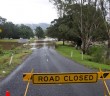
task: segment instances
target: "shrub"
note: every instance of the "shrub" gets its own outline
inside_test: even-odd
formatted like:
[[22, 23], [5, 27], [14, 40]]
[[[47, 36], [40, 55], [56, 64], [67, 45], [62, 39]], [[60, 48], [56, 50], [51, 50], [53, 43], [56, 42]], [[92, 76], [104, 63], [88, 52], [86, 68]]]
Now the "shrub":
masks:
[[4, 51], [1, 45], [0, 48], [0, 53], [1, 55], [5, 52]]
[[105, 58], [106, 56], [105, 51], [106, 53], [105, 48], [104, 46], [94, 46], [96, 45], [92, 46], [89, 48], [88, 54], [92, 56], [94, 58], [91, 58], [91, 62], [92, 61], [100, 63], [105, 63]]
[[90, 55], [96, 54], [97, 52], [102, 51], [104, 50], [102, 49], [106, 49], [102, 46], [98, 46], [94, 45], [92, 46], [91, 46], [88, 50], [87, 54]]
[[109, 65], [110, 65], [110, 59], [105, 59], [105, 63]]

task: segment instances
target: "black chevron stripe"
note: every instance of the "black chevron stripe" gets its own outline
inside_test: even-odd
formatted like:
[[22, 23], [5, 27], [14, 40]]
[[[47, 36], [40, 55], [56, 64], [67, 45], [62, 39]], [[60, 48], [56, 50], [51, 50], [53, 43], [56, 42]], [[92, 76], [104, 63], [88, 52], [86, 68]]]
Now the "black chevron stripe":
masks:
[[[23, 74], [23, 79], [27, 74]], [[30, 79], [32, 79], [32, 75]], [[29, 79], [29, 78], [28, 78]]]
[[103, 76], [99, 77], [101, 78], [105, 78], [110, 74], [108, 73], [104, 73]]
[[30, 79], [32, 80], [32, 75]]
[[23, 74], [23, 79], [26, 75], [27, 74]]

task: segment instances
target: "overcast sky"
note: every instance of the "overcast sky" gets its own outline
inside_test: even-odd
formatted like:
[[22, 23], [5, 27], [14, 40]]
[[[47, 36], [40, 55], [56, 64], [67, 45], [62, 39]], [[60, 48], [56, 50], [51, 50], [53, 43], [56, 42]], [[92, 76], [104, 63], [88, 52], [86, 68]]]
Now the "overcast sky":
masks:
[[57, 18], [57, 14], [56, 10], [53, 5], [53, 4], [48, 1], [50, 0], [0, 0], [0, 16], [2, 16], [2, 17], [7, 19], [7, 21], [10, 21], [16, 24], [25, 23], [23, 24], [28, 23], [50, 23], [53, 19]]

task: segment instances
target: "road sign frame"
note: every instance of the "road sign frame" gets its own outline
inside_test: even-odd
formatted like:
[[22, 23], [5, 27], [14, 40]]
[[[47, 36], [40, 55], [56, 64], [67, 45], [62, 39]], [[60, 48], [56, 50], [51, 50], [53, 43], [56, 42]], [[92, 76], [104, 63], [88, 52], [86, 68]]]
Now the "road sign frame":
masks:
[[[98, 74], [96, 73], [49, 73], [51, 74], [47, 73], [42, 73], [38, 74], [40, 73], [36, 74], [34, 73], [32, 76], [32, 80], [33, 84], [65, 84], [78, 83], [96, 83], [98, 79]], [[59, 77], [62, 78], [61, 76], [73, 76], [71, 75], [75, 76], [74, 75], [78, 77], [78, 76], [91, 75], [96, 78], [94, 79], [96, 80], [90, 81], [84, 81], [80, 82], [82, 81], [79, 82], [79, 80], [77, 81], [72, 80], [74, 81], [67, 81], [63, 82], [65, 81], [61, 82], [62, 81], [58, 82], [60, 81], [56, 82], [57, 81], [53, 82], [46, 82], [44, 81], [39, 83], [39, 82], [36, 83], [34, 79], [35, 79], [35, 76], [54, 76], [52, 77], [56, 76], [60, 76]]]

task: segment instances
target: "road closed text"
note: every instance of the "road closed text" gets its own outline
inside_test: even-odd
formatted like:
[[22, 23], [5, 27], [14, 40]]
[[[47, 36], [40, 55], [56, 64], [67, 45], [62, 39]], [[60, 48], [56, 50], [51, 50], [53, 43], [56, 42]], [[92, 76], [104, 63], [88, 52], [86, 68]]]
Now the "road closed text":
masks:
[[97, 73], [61, 73], [59, 74], [33, 74], [33, 77], [32, 78], [33, 84], [63, 84], [66, 83], [64, 84], [69, 83], [93, 83], [97, 82], [97, 76], [98, 78]]

